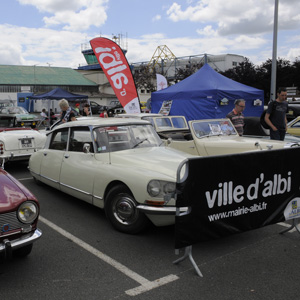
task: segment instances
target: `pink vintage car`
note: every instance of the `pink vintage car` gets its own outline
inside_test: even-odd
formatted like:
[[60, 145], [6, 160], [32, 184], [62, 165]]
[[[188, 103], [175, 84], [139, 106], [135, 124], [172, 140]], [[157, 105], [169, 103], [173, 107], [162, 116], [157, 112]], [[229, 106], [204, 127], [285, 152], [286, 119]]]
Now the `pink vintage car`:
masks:
[[42, 233], [37, 227], [39, 212], [39, 203], [33, 194], [24, 186], [12, 176], [4, 170], [0, 168], [0, 258], [5, 259], [10, 258], [14, 255], [23, 257], [30, 254], [34, 242], [41, 237]]

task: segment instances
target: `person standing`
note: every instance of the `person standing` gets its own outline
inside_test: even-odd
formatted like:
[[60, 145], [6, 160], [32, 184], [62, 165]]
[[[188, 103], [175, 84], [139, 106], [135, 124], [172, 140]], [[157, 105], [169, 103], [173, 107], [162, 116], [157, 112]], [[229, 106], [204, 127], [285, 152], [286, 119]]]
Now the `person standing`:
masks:
[[65, 99], [63, 99], [59, 101], [59, 105], [62, 111], [61, 114], [61, 122], [65, 123], [66, 122], [72, 121], [76, 121], [76, 118], [74, 113], [69, 105], [68, 101]]
[[107, 110], [105, 109], [100, 113], [99, 117], [104, 118], [108, 118]]
[[274, 101], [270, 101], [265, 115], [265, 122], [269, 125], [270, 129], [270, 139], [275, 140], [284, 140], [287, 128], [287, 121], [286, 114], [288, 110], [287, 93], [287, 92], [286, 88], [279, 88], [277, 92], [277, 99]]
[[75, 106], [75, 110], [79, 115], [80, 113], [80, 103], [76, 103]]
[[83, 114], [81, 115], [86, 116], [90, 116], [91, 115], [90, 111], [90, 107], [89, 104], [85, 104], [83, 108]]
[[235, 127], [239, 135], [242, 136], [243, 134], [244, 121], [244, 117], [243, 112], [245, 108], [245, 100], [243, 99], [238, 99], [234, 101], [235, 106], [234, 109], [229, 113], [228, 113], [226, 117], [230, 119], [232, 123]]

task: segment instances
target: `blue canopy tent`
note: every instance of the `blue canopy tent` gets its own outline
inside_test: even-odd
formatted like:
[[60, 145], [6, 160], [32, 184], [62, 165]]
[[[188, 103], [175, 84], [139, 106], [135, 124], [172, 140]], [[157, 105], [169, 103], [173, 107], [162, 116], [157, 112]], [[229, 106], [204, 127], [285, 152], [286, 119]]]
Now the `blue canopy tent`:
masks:
[[55, 88], [49, 92], [37, 95], [29, 96], [30, 101], [35, 100], [49, 100], [48, 103], [48, 117], [50, 121], [50, 100], [58, 100], [65, 99], [69, 101], [70, 102], [74, 101], [78, 102], [83, 101], [87, 101], [89, 104], [89, 100], [87, 95], [74, 94], [60, 88]]
[[163, 105], [164, 101], [172, 100], [170, 112], [169, 115], [183, 115], [189, 120], [209, 119], [224, 118], [234, 107], [234, 101], [237, 99], [244, 99], [246, 102], [246, 108], [244, 112], [244, 116], [259, 116], [263, 113], [264, 91], [234, 81], [220, 74], [214, 70], [206, 63], [200, 70], [180, 82], [165, 89], [152, 93], [151, 98], [151, 112], [158, 113]]
[[74, 94], [60, 88], [55, 88], [49, 92], [42, 94], [30, 96], [29, 98], [33, 100], [58, 100], [65, 99], [69, 101], [77, 101], [84, 100], [88, 99], [88, 96], [84, 95]]

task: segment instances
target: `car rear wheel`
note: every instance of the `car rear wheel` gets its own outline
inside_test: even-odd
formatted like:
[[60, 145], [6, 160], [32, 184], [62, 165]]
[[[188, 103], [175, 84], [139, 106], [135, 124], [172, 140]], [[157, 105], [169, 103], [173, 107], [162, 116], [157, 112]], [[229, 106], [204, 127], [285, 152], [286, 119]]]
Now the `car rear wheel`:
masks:
[[33, 246], [33, 244], [30, 244], [28, 245], [13, 251], [13, 255], [19, 257], [25, 257], [31, 253]]
[[114, 228], [122, 232], [132, 234], [136, 234], [144, 230], [149, 224], [149, 219], [141, 212], [137, 208], [137, 203], [132, 195], [130, 191], [126, 186], [122, 185], [117, 185], [110, 190], [108, 194], [106, 199], [105, 210], [106, 214]]

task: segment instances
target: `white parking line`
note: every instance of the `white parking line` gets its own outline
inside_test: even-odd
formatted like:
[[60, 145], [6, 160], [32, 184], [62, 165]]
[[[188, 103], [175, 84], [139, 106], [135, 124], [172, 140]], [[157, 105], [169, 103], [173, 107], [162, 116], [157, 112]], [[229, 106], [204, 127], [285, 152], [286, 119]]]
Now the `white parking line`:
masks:
[[48, 220], [41, 216], [39, 216], [39, 220], [51, 228], [65, 237], [69, 239], [92, 254], [104, 261], [116, 269], [132, 279], [140, 284], [138, 287], [125, 291], [125, 293], [131, 296], [135, 296], [147, 291], [148, 291], [179, 279], [179, 277], [175, 275], [169, 275], [151, 282], [145, 278], [134, 272], [110, 257], [71, 234]]
[[21, 178], [17, 180], [19, 181], [32, 180], [33, 178], [34, 177], [30, 177], [28, 178]]
[[[290, 226], [291, 228], [291, 224], [286, 223], [282, 222], [276, 224], [278, 225], [289, 228]], [[289, 231], [287, 232], [291, 233], [296, 231], [297, 230], [295, 227], [293, 228]]]

